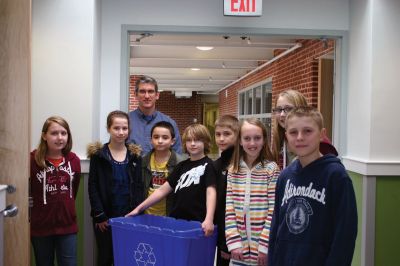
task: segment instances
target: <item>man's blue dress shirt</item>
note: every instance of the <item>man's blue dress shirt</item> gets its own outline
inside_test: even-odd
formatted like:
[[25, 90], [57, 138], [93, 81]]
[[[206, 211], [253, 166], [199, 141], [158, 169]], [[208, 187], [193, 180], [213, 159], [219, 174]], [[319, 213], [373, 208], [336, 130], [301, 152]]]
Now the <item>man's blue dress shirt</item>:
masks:
[[136, 110], [130, 112], [129, 114], [131, 131], [130, 136], [130, 141], [141, 146], [142, 150], [142, 155], [146, 154], [152, 150], [151, 137], [151, 130], [154, 125], [155, 124], [160, 121], [166, 121], [172, 124], [175, 132], [175, 142], [172, 147], [177, 153], [182, 154], [182, 144], [180, 135], [179, 130], [175, 121], [167, 115], [163, 114], [162, 112], [156, 111], [151, 115], [147, 116], [142, 113], [138, 107]]

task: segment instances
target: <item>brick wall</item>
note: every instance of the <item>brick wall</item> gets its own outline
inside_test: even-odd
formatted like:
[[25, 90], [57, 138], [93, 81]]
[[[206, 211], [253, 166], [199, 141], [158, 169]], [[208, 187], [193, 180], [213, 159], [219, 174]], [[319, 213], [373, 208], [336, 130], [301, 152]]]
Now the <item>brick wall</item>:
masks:
[[[187, 126], [193, 123], [194, 119], [201, 123], [203, 119], [203, 104], [201, 99], [201, 95], [194, 93], [191, 98], [177, 98], [170, 92], [161, 92], [159, 99], [156, 104], [156, 109], [168, 115], [175, 120], [178, 126], [181, 135]], [[135, 87], [135, 83], [137, 76], [132, 75], [130, 78], [129, 108], [129, 111], [135, 110], [138, 106], [138, 102], [134, 94]]]
[[[220, 115], [229, 114], [237, 115], [238, 109], [238, 91], [268, 78], [272, 78], [272, 83], [273, 105], [275, 105], [276, 98], [279, 93], [284, 90], [290, 88], [298, 90], [304, 94], [310, 104], [317, 107], [318, 95], [318, 58], [333, 51], [334, 49], [334, 41], [330, 40], [326, 42], [319, 40], [297, 40], [302, 43], [302, 47], [263, 68], [251, 75], [224, 90], [219, 93], [219, 111]], [[281, 49], [274, 52], [275, 56], [283, 51]]]
[[181, 135], [186, 127], [194, 122], [194, 118], [195, 119], [202, 124], [203, 118], [203, 104], [201, 100], [201, 95], [194, 93], [191, 98], [177, 98], [170, 92], [161, 92], [160, 97], [157, 103], [157, 109], [162, 112], [168, 115], [174, 119], [178, 125]]

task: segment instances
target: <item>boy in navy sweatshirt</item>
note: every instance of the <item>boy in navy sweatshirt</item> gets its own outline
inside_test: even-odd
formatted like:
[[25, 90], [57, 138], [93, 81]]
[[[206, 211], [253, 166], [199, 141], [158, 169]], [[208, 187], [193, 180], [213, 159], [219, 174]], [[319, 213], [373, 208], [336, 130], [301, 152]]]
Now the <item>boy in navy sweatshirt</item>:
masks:
[[322, 115], [313, 107], [301, 107], [293, 110], [287, 115], [285, 127], [288, 144], [291, 150], [297, 155], [297, 159], [282, 172], [277, 183], [276, 193], [275, 208], [270, 236], [270, 245], [268, 254], [269, 266], [302, 265], [314, 266], [329, 265], [351, 265], [357, 233], [357, 212], [355, 196], [352, 182], [340, 160], [333, 155], [322, 155], [319, 151], [319, 142], [325, 135]]

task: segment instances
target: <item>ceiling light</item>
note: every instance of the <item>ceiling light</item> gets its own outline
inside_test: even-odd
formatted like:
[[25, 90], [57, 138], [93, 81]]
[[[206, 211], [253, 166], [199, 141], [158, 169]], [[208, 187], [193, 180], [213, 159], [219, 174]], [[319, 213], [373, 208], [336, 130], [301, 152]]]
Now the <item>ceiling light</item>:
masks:
[[197, 68], [191, 68], [192, 71], [199, 71], [201, 69]]
[[197, 46], [196, 48], [199, 50], [204, 51], [208, 51], [214, 49], [214, 47], [210, 46]]

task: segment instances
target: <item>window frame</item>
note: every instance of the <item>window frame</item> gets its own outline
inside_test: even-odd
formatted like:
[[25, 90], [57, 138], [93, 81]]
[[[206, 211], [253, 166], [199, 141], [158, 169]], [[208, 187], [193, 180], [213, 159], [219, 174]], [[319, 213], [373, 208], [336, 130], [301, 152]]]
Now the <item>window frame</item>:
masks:
[[[272, 78], [270, 77], [247, 87], [238, 91], [238, 119], [241, 120], [248, 118], [254, 117], [260, 120], [265, 125], [267, 129], [268, 141], [272, 140], [271, 139], [272, 133]], [[265, 85], [265, 89], [269, 92], [271, 100], [270, 108], [269, 113], [263, 113], [264, 108], [267, 103], [267, 97], [265, 97], [266, 93], [265, 94], [263, 90]], [[260, 106], [260, 113], [255, 113], [256, 109], [256, 89], [260, 87], [261, 96], [260, 94], [261, 99]], [[251, 114], [248, 113], [249, 107], [249, 94], [252, 94], [251, 100], [252, 98], [251, 107]]]
[[[263, 93], [263, 85], [265, 85], [269, 83], [271, 84], [270, 89], [266, 89], [271, 93], [271, 98], [272, 96], [272, 78], [268, 78], [263, 80], [238, 91], [238, 118], [239, 120], [251, 117], [255, 117], [260, 119], [263, 118], [271, 118], [272, 116], [272, 111], [271, 109], [269, 113], [261, 113], [264, 109], [264, 105], [266, 104], [266, 100]], [[260, 113], [258, 114], [255, 113], [256, 107], [255, 102], [255, 98], [256, 96], [255, 89], [259, 87], [261, 88], [261, 100]], [[247, 113], [249, 100], [248, 93], [251, 89], [252, 93], [252, 113], [250, 114]], [[244, 97], [244, 106], [242, 106], [242, 97]], [[272, 104], [271, 107], [272, 109]]]

